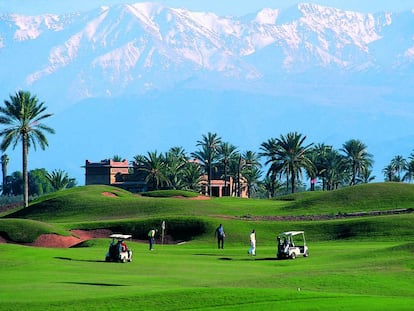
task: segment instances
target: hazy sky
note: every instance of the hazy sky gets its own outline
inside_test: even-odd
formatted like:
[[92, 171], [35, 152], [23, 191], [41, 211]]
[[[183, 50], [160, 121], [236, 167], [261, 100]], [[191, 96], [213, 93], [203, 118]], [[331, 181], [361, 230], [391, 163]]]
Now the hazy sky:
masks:
[[365, 12], [390, 11], [396, 12], [414, 8], [414, 0], [318, 0], [314, 1], [280, 0], [196, 0], [173, 0], [143, 1], [133, 0], [129, 1], [123, 0], [29, 0], [0, 0], [0, 11], [4, 13], [14, 12], [15, 13], [37, 14], [44, 13], [61, 13], [65, 11], [70, 11], [89, 10], [104, 5], [111, 5], [119, 3], [156, 2], [172, 7], [184, 7], [192, 10], [211, 11], [215, 12], [220, 15], [243, 15], [254, 12], [264, 7], [283, 8], [302, 2], [311, 2], [344, 9], [353, 10], [357, 10]]

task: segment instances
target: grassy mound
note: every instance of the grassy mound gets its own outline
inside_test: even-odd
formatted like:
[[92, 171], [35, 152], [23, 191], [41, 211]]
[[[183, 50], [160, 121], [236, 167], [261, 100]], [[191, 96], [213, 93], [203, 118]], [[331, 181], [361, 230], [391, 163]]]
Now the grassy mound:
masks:
[[305, 192], [288, 195], [280, 199], [289, 203], [284, 208], [295, 215], [295, 211], [301, 211], [307, 214], [318, 212], [319, 214], [355, 212], [366, 211], [389, 210], [407, 208], [414, 208], [414, 185], [405, 183], [374, 183], [370, 184], [365, 184], [348, 187], [333, 191], [327, 191]]
[[20, 243], [30, 243], [36, 240], [40, 235], [45, 234], [53, 233], [65, 236], [71, 235], [66, 231], [60, 227], [49, 224], [42, 222], [32, 220], [22, 219], [0, 219], [0, 235], [4, 238], [13, 242]]

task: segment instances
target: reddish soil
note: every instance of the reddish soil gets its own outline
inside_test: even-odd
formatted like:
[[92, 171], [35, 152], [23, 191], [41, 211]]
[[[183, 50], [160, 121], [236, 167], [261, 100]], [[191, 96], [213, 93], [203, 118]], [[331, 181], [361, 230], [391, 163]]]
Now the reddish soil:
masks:
[[112, 197], [117, 197], [117, 195], [111, 192], [103, 192], [102, 194], [103, 196]]
[[102, 229], [100, 230], [71, 230], [71, 236], [64, 236], [53, 234], [44, 234], [38, 237], [34, 242], [25, 244], [25, 245], [38, 247], [61, 248], [68, 248], [78, 244], [84, 241], [95, 238], [104, 238], [108, 237], [111, 233], [111, 231]]

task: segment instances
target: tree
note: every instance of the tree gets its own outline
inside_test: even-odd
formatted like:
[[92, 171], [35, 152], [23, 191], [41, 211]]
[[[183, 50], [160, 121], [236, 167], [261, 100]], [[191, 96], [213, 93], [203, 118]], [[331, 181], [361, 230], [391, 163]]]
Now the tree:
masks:
[[51, 192], [51, 185], [47, 177], [47, 171], [43, 168], [41, 169], [35, 169], [30, 171], [29, 174], [29, 196], [40, 196], [47, 193]]
[[362, 171], [371, 168], [373, 163], [372, 155], [367, 152], [367, 148], [365, 144], [358, 140], [352, 139], [343, 144], [341, 150], [344, 154], [345, 159], [344, 160], [346, 165], [350, 170], [350, 174], [351, 178], [350, 185], [355, 185], [357, 176], [362, 173]]
[[40, 122], [53, 115], [50, 113], [45, 113], [46, 109], [43, 102], [39, 102], [38, 98], [25, 91], [19, 91], [14, 96], [10, 96], [10, 99], [4, 101], [5, 106], [0, 106], [0, 124], [7, 126], [0, 132], [3, 139], [0, 145], [1, 150], [4, 151], [12, 144], [14, 149], [20, 140], [22, 144], [23, 187], [24, 207], [28, 207], [29, 188], [28, 173], [28, 149], [33, 146], [35, 150], [38, 143], [43, 151], [48, 144], [45, 132], [52, 134], [56, 131]]
[[245, 179], [247, 184], [247, 198], [251, 198], [252, 194], [256, 191], [259, 184], [259, 182], [262, 173], [258, 167], [254, 166], [246, 166], [242, 171], [242, 175]]
[[46, 176], [47, 180], [51, 183], [50, 184], [55, 191], [61, 190], [67, 188], [70, 184], [71, 181], [69, 177], [67, 172], [64, 171], [59, 169], [60, 170], [54, 170], [50, 173], [47, 173]]
[[221, 138], [215, 133], [210, 133], [210, 131], [207, 135], [203, 135], [201, 140], [196, 142], [198, 147], [202, 148], [191, 154], [194, 158], [200, 161], [200, 165], [204, 168], [205, 172], [207, 175], [209, 196], [211, 197], [212, 195], [211, 181], [213, 169], [214, 165], [218, 159], [218, 152], [219, 146], [221, 142]]
[[203, 183], [205, 183], [204, 175], [202, 169], [198, 163], [192, 162], [187, 162], [183, 168], [181, 176], [182, 180], [182, 185], [184, 190], [188, 190], [192, 191], [199, 192], [201, 187]]
[[394, 170], [397, 174], [398, 181], [401, 181], [401, 172], [405, 170], [406, 170], [407, 162], [402, 155], [396, 155], [391, 161], [391, 163], [390, 163]]
[[166, 174], [169, 180], [169, 183], [172, 189], [181, 189], [182, 185], [181, 175], [183, 167], [185, 166], [188, 161], [188, 158], [185, 151], [182, 147], [173, 147], [165, 154]]
[[414, 177], [414, 160], [412, 159], [407, 163], [406, 168], [406, 172], [403, 177], [404, 182], [405, 181], [408, 181], [410, 184]]
[[227, 197], [230, 193], [228, 191], [227, 181], [229, 174], [230, 165], [232, 160], [234, 160], [236, 155], [237, 155], [237, 147], [227, 142], [222, 142], [220, 145], [219, 149], [219, 153], [220, 161], [223, 167], [223, 169], [224, 175], [223, 173], [225, 194]]
[[121, 162], [125, 160], [119, 155], [114, 155], [112, 158], [112, 160], [116, 162]]
[[299, 133], [295, 132], [290, 132], [285, 136], [281, 135], [278, 139], [269, 141], [266, 143], [262, 144], [262, 148], [266, 151], [264, 153], [269, 158], [268, 162], [272, 163], [270, 169], [283, 174], [287, 176], [287, 185], [289, 182], [290, 177], [291, 192], [294, 194], [297, 180], [302, 176], [302, 169], [307, 168], [308, 170], [312, 169], [313, 165], [312, 161], [308, 157], [310, 147], [314, 144], [303, 145], [306, 137]]
[[152, 152], [148, 152], [147, 156], [138, 156], [134, 157], [136, 163], [138, 167], [137, 169], [144, 172], [146, 174], [145, 181], [152, 185], [152, 190], [158, 190], [163, 184], [169, 185], [169, 181], [166, 172], [166, 166], [165, 161], [163, 156], [156, 151]]
[[2, 176], [2, 195], [8, 195], [10, 191], [9, 187], [7, 187], [7, 168], [9, 161], [9, 157], [6, 155], [8, 154], [3, 154], [1, 157]]
[[275, 197], [276, 193], [276, 191], [281, 189], [282, 185], [283, 184], [279, 182], [274, 174], [269, 174], [271, 175], [266, 176], [262, 184], [267, 193], [267, 198], [271, 199], [271, 198]]
[[260, 178], [262, 173], [260, 169], [261, 168], [261, 164], [259, 160], [259, 155], [252, 151], [249, 150], [242, 154], [241, 161], [241, 176], [246, 180], [247, 186], [247, 194], [249, 198], [251, 195], [253, 190], [257, 190], [258, 182]]
[[358, 176], [356, 181], [358, 184], [367, 183], [371, 182], [375, 180], [375, 176], [372, 176], [372, 170], [370, 169], [364, 169], [361, 175], [359, 176]]
[[8, 176], [8, 183], [9, 185], [10, 183], [11, 195], [18, 196], [22, 195], [23, 193], [23, 177], [21, 172], [20, 171], [16, 171], [12, 173], [11, 176]]
[[386, 181], [390, 182], [395, 181], [395, 174], [393, 166], [390, 164], [383, 168], [382, 173], [384, 174], [385, 180]]

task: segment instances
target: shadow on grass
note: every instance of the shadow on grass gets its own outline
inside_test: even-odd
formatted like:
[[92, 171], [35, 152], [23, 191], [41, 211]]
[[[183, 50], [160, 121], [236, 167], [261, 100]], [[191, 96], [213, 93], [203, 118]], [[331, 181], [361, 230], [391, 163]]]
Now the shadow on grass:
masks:
[[128, 286], [126, 285], [119, 284], [101, 283], [83, 282], [61, 282], [59, 283], [68, 284], [82, 285], [95, 286], [100, 286], [111, 287]]
[[220, 260], [229, 261], [235, 260], [233, 261], [253, 261], [251, 260], [258, 261], [276, 261], [279, 260], [275, 257], [258, 258], [253, 256], [254, 257], [250, 256], [245, 258], [237, 258], [237, 259], [229, 257], [223, 257], [219, 254], [205, 254], [199, 253], [197, 254], [193, 254], [196, 256], [202, 256], [219, 257], [216, 259]]
[[72, 261], [87, 262], [99, 263], [100, 262], [107, 262], [104, 260], [90, 260], [78, 259], [74, 259], [67, 257], [53, 257], [56, 259]]

